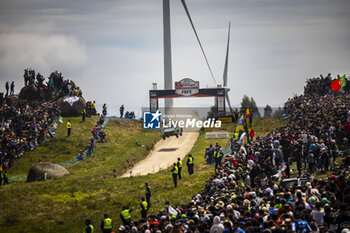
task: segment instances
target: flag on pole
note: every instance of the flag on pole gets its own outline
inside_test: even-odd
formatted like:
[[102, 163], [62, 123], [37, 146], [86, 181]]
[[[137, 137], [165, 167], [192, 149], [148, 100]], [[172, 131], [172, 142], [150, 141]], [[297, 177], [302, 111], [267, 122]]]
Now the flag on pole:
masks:
[[338, 91], [341, 87], [341, 85], [338, 79], [337, 79], [333, 81], [332, 80], [331, 87], [334, 91]]
[[341, 86], [341, 87], [345, 87], [346, 83], [345, 75], [344, 75], [340, 78]]
[[346, 81], [345, 76], [344, 74], [343, 76], [333, 81], [332, 80], [331, 87], [334, 91], [337, 91], [346, 85]]
[[247, 106], [245, 114], [245, 118], [251, 117], [250, 116], [250, 112], [248, 107]]
[[239, 132], [240, 130], [244, 131], [244, 121], [243, 114], [238, 121], [236, 128], [236, 132]]
[[239, 139], [239, 141], [238, 139], [236, 143], [241, 144], [243, 139], [246, 134], [247, 133], [243, 132]]
[[250, 135], [253, 139], [255, 135], [255, 133], [253, 127], [251, 127], [250, 130]]
[[250, 124], [252, 129], [253, 114], [253, 109], [250, 109], [249, 118], [249, 126]]

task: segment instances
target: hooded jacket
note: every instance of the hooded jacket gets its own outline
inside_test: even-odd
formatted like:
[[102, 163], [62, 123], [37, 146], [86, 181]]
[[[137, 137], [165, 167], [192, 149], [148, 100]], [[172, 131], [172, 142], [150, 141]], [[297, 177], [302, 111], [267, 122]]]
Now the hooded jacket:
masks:
[[210, 230], [210, 233], [222, 233], [224, 229], [224, 227], [220, 222], [220, 218], [219, 216], [215, 216], [213, 220], [213, 225]]

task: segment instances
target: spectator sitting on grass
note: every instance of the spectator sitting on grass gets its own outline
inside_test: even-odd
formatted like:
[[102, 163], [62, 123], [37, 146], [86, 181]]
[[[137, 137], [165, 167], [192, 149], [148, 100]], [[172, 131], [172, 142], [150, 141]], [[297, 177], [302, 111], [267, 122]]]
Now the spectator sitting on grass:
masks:
[[84, 155], [83, 150], [81, 150], [78, 152], [77, 159], [79, 160], [83, 160], [83, 153]]

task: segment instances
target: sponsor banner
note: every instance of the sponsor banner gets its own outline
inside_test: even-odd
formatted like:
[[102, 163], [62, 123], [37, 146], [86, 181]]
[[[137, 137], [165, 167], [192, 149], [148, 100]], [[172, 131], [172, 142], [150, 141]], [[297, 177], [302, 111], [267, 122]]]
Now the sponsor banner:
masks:
[[67, 97], [62, 101], [66, 102], [72, 106], [73, 106], [74, 102], [78, 101], [79, 99], [79, 97], [75, 96], [70, 96], [72, 97]]
[[218, 131], [210, 132], [206, 133], [206, 139], [219, 139], [228, 138], [229, 136], [228, 132], [226, 131], [224, 131], [220, 130], [222, 131]]
[[191, 96], [195, 94], [198, 94], [199, 93], [199, 89], [178, 89], [174, 91], [176, 92], [175, 93], [179, 95], [182, 95], [186, 97]]
[[229, 123], [233, 122], [233, 118], [230, 116], [226, 116], [228, 117], [220, 117], [217, 119], [223, 123]]
[[226, 98], [222, 96], [218, 96], [217, 99], [218, 112], [224, 112], [225, 110], [225, 104], [224, 99]]
[[176, 91], [178, 89], [199, 89], [199, 81], [195, 81], [191, 79], [187, 78], [185, 78], [179, 81], [180, 82], [175, 82], [175, 87]]
[[158, 99], [154, 98], [151, 98], [150, 100], [151, 112], [155, 112], [158, 108]]
[[199, 82], [188, 78], [184, 78], [178, 82], [175, 82], [175, 93], [183, 96], [188, 97], [199, 93]]

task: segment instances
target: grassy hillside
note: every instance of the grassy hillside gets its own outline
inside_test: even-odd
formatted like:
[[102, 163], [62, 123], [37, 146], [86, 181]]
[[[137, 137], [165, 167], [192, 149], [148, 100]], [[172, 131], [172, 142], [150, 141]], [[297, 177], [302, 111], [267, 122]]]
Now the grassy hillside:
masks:
[[[81, 122], [81, 117], [64, 118], [63, 124], [60, 124], [56, 130], [56, 136], [48, 141], [43, 142], [42, 144], [33, 151], [28, 152], [21, 158], [17, 160], [14, 164], [9, 170], [9, 175], [27, 174], [31, 166], [36, 163], [40, 160], [44, 162], [50, 162], [57, 163], [68, 160], [77, 155], [80, 149], [85, 149], [91, 136], [91, 130], [95, 125], [98, 119], [96, 116], [94, 117], [87, 117], [85, 122]], [[72, 128], [72, 132], [70, 137], [66, 137], [67, 135], [66, 122], [71, 119]]]
[[[94, 155], [86, 160], [68, 169], [72, 174], [68, 176], [44, 182], [25, 183], [21, 182], [0, 188], [0, 208], [4, 211], [0, 212], [0, 232], [50, 232], [77, 232], [82, 231], [85, 219], [90, 218], [97, 229], [104, 213], [108, 213], [115, 220], [116, 224], [120, 224], [119, 214], [123, 205], [127, 204], [134, 207], [133, 219], [140, 219], [140, 199], [144, 194], [144, 183], [148, 181], [152, 188], [152, 207], [149, 213], [156, 213], [164, 207], [164, 202], [169, 200], [172, 205], [177, 205], [190, 201], [191, 197], [203, 189], [206, 181], [214, 171], [214, 166], [205, 164], [204, 157], [205, 147], [216, 142], [223, 146], [228, 143], [228, 139], [212, 140], [205, 139], [205, 132], [201, 133], [191, 152], [195, 158], [195, 172], [190, 178], [185, 165], [183, 172], [184, 177], [179, 183], [178, 189], [173, 187], [170, 169], [165, 170], [152, 175], [129, 178], [115, 178], [112, 170], [116, 168], [116, 175], [120, 175], [130, 166], [145, 157], [154, 144], [160, 137], [159, 132], [151, 130], [142, 130], [139, 122], [110, 122], [106, 125], [107, 143], [97, 145]], [[274, 128], [280, 127], [282, 123], [276, 118], [256, 119], [255, 128], [257, 135], [263, 135]], [[231, 131], [235, 128], [235, 124], [225, 124], [221, 127]], [[260, 127], [263, 131], [259, 132]]]

